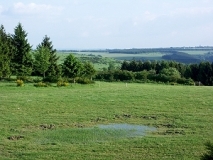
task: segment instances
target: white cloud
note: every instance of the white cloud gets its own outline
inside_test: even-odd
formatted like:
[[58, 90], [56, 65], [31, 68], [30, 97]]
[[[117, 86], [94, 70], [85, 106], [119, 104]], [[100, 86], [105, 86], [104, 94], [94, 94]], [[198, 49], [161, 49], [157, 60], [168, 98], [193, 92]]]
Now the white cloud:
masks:
[[58, 7], [46, 4], [37, 4], [33, 3], [25, 4], [21, 2], [20, 2], [13, 4], [13, 7], [8, 10], [10, 14], [11, 13], [23, 15], [39, 15], [37, 14], [45, 16], [46, 14], [49, 15], [55, 15], [60, 14], [60, 13], [63, 9], [62, 7]]

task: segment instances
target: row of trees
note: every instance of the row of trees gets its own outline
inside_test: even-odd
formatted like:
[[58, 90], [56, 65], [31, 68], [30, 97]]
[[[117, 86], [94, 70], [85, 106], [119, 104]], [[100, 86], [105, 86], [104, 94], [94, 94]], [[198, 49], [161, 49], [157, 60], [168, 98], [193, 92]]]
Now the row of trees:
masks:
[[3, 25], [1, 25], [0, 30], [0, 78], [8, 78], [13, 75], [20, 77], [24, 77], [33, 75], [34, 76], [42, 76], [45, 80], [51, 81], [56, 80], [61, 77], [73, 78], [74, 79], [79, 76], [82, 77], [91, 78], [96, 72], [92, 64], [88, 62], [82, 63], [75, 57], [71, 54], [67, 56], [62, 64], [58, 64], [59, 58], [56, 53], [56, 49], [54, 49], [49, 37], [45, 36], [40, 44], [36, 48], [36, 50], [32, 50], [32, 46], [30, 44], [27, 39], [27, 34], [20, 23], [14, 28], [14, 34], [7, 34], [5, 30]]
[[186, 64], [180, 63], [173, 61], [151, 61], [153, 62], [148, 61], [144, 62], [140, 61], [136, 61], [134, 60], [129, 62], [125, 61], [122, 63], [121, 70], [125, 70], [134, 72], [149, 71], [153, 72], [157, 75], [165, 75], [174, 77], [178, 78], [182, 78], [191, 79], [194, 81], [198, 81], [205, 85], [213, 85], [213, 63], [207, 62], [209, 61], [201, 62], [198, 64]]

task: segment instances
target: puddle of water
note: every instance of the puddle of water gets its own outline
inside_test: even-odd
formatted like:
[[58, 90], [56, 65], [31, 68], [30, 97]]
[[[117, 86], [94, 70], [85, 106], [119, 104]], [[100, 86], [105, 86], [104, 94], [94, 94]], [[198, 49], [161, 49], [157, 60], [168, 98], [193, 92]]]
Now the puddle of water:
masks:
[[132, 137], [141, 136], [145, 136], [147, 132], [151, 131], [155, 131], [156, 129], [157, 128], [142, 125], [126, 124], [110, 124], [106, 125], [98, 125], [98, 128], [105, 130], [110, 130], [119, 131], [124, 133], [123, 136]]
[[41, 135], [44, 137], [40, 137], [39, 142], [40, 143], [44, 145], [47, 144], [68, 143], [74, 143], [72, 144], [79, 143], [92, 143], [110, 141], [115, 141], [119, 139], [128, 138], [138, 137], [145, 136], [148, 132], [152, 132], [156, 130], [156, 128], [142, 125], [126, 124], [108, 124], [106, 125], [99, 125], [95, 127], [89, 128], [82, 128], [72, 129], [74, 128], [66, 129], [45, 130], [44, 129], [44, 133]]

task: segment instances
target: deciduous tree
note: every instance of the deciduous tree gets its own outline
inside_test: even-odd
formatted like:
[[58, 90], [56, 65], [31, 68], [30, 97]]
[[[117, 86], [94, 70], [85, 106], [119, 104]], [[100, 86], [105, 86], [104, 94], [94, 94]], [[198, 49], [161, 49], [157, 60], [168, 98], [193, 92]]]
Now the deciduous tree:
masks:
[[42, 74], [43, 76], [43, 78], [45, 78], [45, 74], [47, 71], [50, 65], [49, 58], [50, 60], [50, 52], [49, 48], [45, 47], [41, 46], [43, 47], [40, 47], [35, 51], [34, 56], [35, 60], [34, 62], [34, 66], [35, 70]]

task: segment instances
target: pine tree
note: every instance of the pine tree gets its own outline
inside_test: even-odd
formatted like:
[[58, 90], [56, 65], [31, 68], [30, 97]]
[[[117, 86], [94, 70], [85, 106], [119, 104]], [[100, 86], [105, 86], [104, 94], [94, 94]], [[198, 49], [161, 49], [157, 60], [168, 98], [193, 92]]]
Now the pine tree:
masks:
[[12, 63], [13, 73], [18, 76], [26, 76], [31, 75], [32, 71], [33, 61], [32, 56], [30, 52], [31, 52], [31, 46], [28, 42], [27, 38], [27, 34], [25, 30], [23, 28], [21, 24], [20, 22], [14, 30], [14, 35], [12, 35], [13, 40], [13, 44], [15, 51], [14, 49], [14, 54], [12, 59]]
[[12, 43], [11, 39], [12, 40], [10, 35], [6, 33], [6, 32], [3, 25], [1, 25], [0, 28], [0, 78], [5, 78], [10, 76], [11, 75], [11, 71], [10, 66], [13, 50]]
[[47, 71], [46, 70], [47, 76], [51, 79], [49, 80], [53, 79], [56, 79], [60, 77], [61, 71], [61, 70], [58, 64], [59, 57], [56, 54], [56, 49], [53, 48], [52, 41], [50, 41], [50, 39], [46, 34], [45, 37], [44, 37], [42, 42], [37, 47], [37, 49], [44, 47], [48, 48], [50, 52], [50, 56], [49, 61], [50, 64]]

